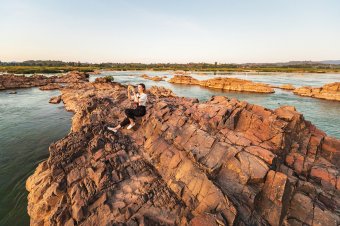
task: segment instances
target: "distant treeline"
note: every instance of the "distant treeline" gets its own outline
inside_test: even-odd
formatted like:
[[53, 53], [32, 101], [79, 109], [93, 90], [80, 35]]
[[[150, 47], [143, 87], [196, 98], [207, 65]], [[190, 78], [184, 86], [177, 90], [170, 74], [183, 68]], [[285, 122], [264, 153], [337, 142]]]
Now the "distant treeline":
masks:
[[214, 64], [204, 63], [190, 63], [184, 64], [162, 63], [153, 64], [131, 63], [99, 63], [95, 64], [91, 63], [71, 62], [54, 61], [29, 60], [31, 61], [17, 62], [0, 62], [0, 71], [5, 71], [11, 73], [53, 73], [64, 72], [74, 70], [89, 72], [100, 69], [109, 70], [120, 70], [124, 71], [129, 70], [173, 70], [196, 71], [228, 71], [232, 72], [245, 71], [268, 72], [306, 72], [317, 73], [336, 72], [340, 72], [340, 65], [325, 64], [314, 62], [295, 62], [292, 64], [287, 63], [269, 64], [222, 64], [215, 62]]

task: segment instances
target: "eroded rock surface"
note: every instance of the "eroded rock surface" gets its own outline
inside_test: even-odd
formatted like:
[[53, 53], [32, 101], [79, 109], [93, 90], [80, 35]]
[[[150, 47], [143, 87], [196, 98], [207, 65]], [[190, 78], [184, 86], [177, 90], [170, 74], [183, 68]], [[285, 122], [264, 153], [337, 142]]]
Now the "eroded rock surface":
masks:
[[132, 106], [126, 95], [126, 87], [116, 83], [77, 83], [62, 89], [62, 99], [67, 109], [74, 112], [71, 132], [64, 138], [52, 144], [49, 149], [50, 155], [48, 159], [40, 164], [33, 175], [28, 179], [26, 187], [29, 192], [29, 199], [28, 211], [33, 225], [220, 225], [339, 225], [340, 203], [340, 140], [328, 136], [303, 118], [293, 107], [285, 106], [273, 111], [259, 106], [220, 96], [213, 97], [208, 101], [201, 103], [194, 99], [165, 95], [165, 88], [152, 88], [149, 92], [147, 114], [139, 120], [134, 131], [124, 129], [115, 134], [109, 132], [105, 127], [109, 125], [116, 125], [124, 116], [124, 108]]
[[0, 75], [0, 90], [10, 89], [21, 88], [26, 88], [40, 86], [44, 86], [52, 82], [53, 82], [53, 78], [49, 78], [41, 75], [25, 76], [21, 76], [10, 74]]
[[58, 83], [51, 83], [49, 84], [48, 84], [44, 86], [39, 87], [40, 90], [54, 90], [62, 88], [62, 85]]
[[191, 77], [192, 76], [180, 75], [176, 75], [171, 79], [169, 81], [170, 83], [183, 84], [194, 85], [198, 85], [209, 88], [220, 89], [230, 91], [250, 92], [263, 93], [274, 93], [274, 89], [268, 85], [267, 84], [259, 83], [254, 82], [246, 80], [234, 78], [221, 78], [221, 77], [210, 79], [205, 80], [201, 80], [201, 81]]
[[49, 103], [54, 104], [59, 104], [61, 101], [61, 95], [57, 96], [55, 96], [50, 98]]
[[144, 74], [139, 77], [141, 77], [148, 80], [157, 81], [163, 81], [163, 77], [157, 76], [149, 76], [146, 74]]
[[323, 99], [331, 100], [340, 101], [340, 82], [334, 82], [336, 83], [327, 84], [319, 88], [315, 88], [309, 87], [307, 86], [298, 88], [293, 91], [293, 93], [301, 96], [305, 96], [312, 97], [316, 98]]
[[48, 77], [43, 75], [23, 76], [16, 75], [10, 74], [0, 75], [0, 90], [20, 88], [40, 87], [41, 90], [48, 90], [59, 89], [63, 86], [58, 83], [73, 83], [88, 82], [88, 74], [76, 71], [72, 71], [60, 76], [52, 76]]
[[293, 90], [296, 88], [291, 84], [283, 84], [285, 85], [281, 85], [279, 88], [286, 90]]

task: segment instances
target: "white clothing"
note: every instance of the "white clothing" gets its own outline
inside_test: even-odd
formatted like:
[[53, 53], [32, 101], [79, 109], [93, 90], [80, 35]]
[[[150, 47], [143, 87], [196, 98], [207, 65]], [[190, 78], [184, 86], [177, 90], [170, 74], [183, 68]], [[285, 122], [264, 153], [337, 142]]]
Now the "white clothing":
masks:
[[147, 94], [143, 93], [141, 94], [137, 93], [134, 97], [134, 101], [138, 103], [139, 106], [146, 106], [147, 98]]

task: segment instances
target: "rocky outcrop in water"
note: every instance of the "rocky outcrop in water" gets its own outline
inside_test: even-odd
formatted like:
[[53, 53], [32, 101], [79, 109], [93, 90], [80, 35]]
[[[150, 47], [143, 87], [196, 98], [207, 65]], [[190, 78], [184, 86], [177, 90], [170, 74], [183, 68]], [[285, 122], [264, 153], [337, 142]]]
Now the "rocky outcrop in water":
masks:
[[54, 104], [59, 104], [61, 101], [61, 95], [57, 96], [55, 96], [50, 98], [49, 103]]
[[61, 76], [55, 78], [54, 82], [57, 83], [79, 83], [88, 82], [89, 76], [89, 74], [87, 73], [75, 71], [71, 71]]
[[139, 77], [141, 77], [148, 80], [157, 81], [163, 81], [163, 77], [157, 76], [149, 76], [146, 74], [144, 74]]
[[44, 86], [39, 87], [40, 90], [54, 90], [62, 88], [62, 85], [58, 83], [51, 83], [49, 84], [48, 84]]
[[315, 88], [309, 87], [307, 86], [298, 88], [293, 91], [296, 95], [312, 97], [322, 99], [331, 100], [340, 101], [340, 82], [334, 82], [336, 83], [327, 84], [319, 88]]
[[291, 84], [283, 84], [285, 85], [281, 85], [279, 88], [286, 90], [293, 90], [296, 88]]
[[88, 82], [88, 74], [81, 72], [73, 71], [68, 73], [61, 76], [54, 76], [48, 77], [43, 75], [23, 76], [16, 75], [10, 74], [0, 75], [0, 90], [12, 89], [17, 88], [21, 88], [40, 87], [41, 90], [49, 90], [58, 89], [62, 87], [59, 83], [71, 83]]
[[96, 78], [94, 82], [97, 83], [106, 83], [111, 82], [115, 79], [112, 78], [114, 77], [108, 76], [104, 77], [100, 77]]
[[10, 74], [0, 75], [0, 90], [12, 89], [21, 88], [26, 88], [40, 86], [44, 86], [52, 82], [53, 82], [54, 78], [49, 78], [45, 76], [41, 75], [25, 76], [21, 76]]
[[228, 91], [252, 92], [261, 93], [274, 93], [274, 89], [268, 85], [266, 84], [261, 83], [257, 83], [250, 81], [241, 79], [233, 78], [219, 78], [221, 77], [205, 80], [201, 80], [201, 81], [191, 77], [192, 76], [179, 75], [177, 75], [168, 81], [171, 83], [182, 84], [194, 85], [198, 85], [209, 88], [220, 89]]
[[216, 96], [205, 102], [201, 103], [194, 99], [172, 96], [165, 96], [164, 88], [153, 87], [149, 93], [147, 114], [139, 120], [134, 132], [124, 129], [114, 134], [105, 129], [107, 125], [116, 125], [124, 116], [123, 109], [131, 105], [126, 96], [126, 87], [116, 83], [78, 83], [61, 90], [65, 107], [74, 112], [71, 132], [64, 138], [50, 145], [50, 157], [38, 166], [34, 174], [27, 180], [28, 200], [28, 210], [32, 225], [216, 225], [338, 225], [340, 210], [340, 140], [328, 136], [303, 118], [293, 107], [281, 107], [275, 110], [270, 110], [259, 106], [220, 96]]

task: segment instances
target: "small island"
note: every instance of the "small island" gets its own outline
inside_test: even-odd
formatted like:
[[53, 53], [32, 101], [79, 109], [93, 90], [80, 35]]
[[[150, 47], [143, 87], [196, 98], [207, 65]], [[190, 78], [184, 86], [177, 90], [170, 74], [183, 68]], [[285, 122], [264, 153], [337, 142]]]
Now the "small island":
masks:
[[293, 91], [293, 93], [297, 95], [311, 97], [316, 98], [329, 100], [340, 101], [340, 82], [334, 82], [336, 83], [327, 84], [321, 87], [317, 88], [310, 87], [306, 86], [298, 88]]
[[171, 83], [180, 84], [194, 85], [198, 85], [204, 87], [224, 90], [225, 91], [234, 91], [245, 92], [268, 93], [274, 93], [274, 89], [268, 85], [267, 84], [259, 83], [254, 82], [246, 80], [234, 78], [223, 78], [219, 77], [211, 79], [201, 81], [191, 77], [192, 76], [180, 75], [176, 75], [168, 81]]

